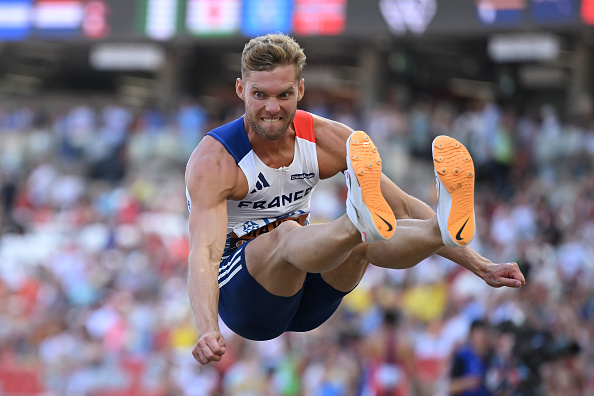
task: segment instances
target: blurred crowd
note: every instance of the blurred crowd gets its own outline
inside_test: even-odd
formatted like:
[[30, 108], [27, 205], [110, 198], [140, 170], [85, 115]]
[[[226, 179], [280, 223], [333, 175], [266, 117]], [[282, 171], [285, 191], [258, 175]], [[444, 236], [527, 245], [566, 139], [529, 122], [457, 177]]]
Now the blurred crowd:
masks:
[[[74, 103], [52, 106], [0, 103], [0, 394], [89, 396], [112, 395], [284, 395], [328, 396], [341, 395], [441, 396], [446, 394], [594, 396], [594, 124], [593, 103], [584, 97], [570, 114], [562, 114], [552, 104], [519, 110], [488, 101], [442, 99], [426, 95], [404, 100], [396, 96], [360, 115], [348, 101], [335, 99], [302, 104], [302, 108], [368, 132], [381, 149], [386, 173], [405, 190], [434, 206], [436, 202], [430, 151], [433, 137], [448, 133], [466, 144], [474, 158], [477, 174], [476, 197], [477, 234], [471, 246], [494, 262], [517, 261], [529, 282], [521, 289], [492, 289], [472, 273], [436, 255], [408, 270], [389, 270], [371, 267], [359, 286], [349, 295], [329, 322], [309, 333], [287, 333], [272, 341], [252, 342], [234, 335], [221, 323], [229, 347], [222, 362], [201, 367], [190, 355], [196, 336], [186, 288], [188, 246], [184, 170], [189, 154], [207, 131], [242, 114], [241, 102], [217, 108], [191, 98], [180, 100], [178, 108], [163, 110], [155, 106], [132, 108], [123, 103]], [[330, 221], [344, 212], [344, 184], [340, 177], [322, 182], [312, 199], [312, 222]], [[463, 364], [470, 359], [480, 363], [472, 371]]]

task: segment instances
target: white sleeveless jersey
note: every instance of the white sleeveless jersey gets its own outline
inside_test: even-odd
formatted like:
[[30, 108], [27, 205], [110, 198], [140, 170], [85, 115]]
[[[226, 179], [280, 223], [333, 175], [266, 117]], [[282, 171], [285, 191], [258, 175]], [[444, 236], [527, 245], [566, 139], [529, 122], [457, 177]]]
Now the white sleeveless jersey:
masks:
[[[223, 260], [237, 247], [263, 233], [270, 231], [285, 221], [292, 220], [302, 225], [309, 224], [310, 203], [312, 194], [319, 179], [319, 173], [312, 114], [298, 109], [293, 124], [296, 133], [294, 159], [289, 166], [276, 169], [269, 167], [262, 162], [253, 151], [245, 130], [243, 117], [210, 131], [208, 135], [218, 140], [234, 158], [246, 177], [249, 187], [247, 196], [241, 200], [227, 200], [228, 220], [227, 240]], [[188, 196], [188, 207], [191, 211], [190, 201]]]

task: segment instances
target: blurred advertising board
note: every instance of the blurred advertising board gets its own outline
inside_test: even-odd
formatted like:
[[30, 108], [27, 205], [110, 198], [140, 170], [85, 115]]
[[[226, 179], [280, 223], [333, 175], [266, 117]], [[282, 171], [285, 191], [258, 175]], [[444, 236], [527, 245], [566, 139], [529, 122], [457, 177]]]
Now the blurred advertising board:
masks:
[[393, 35], [398, 36], [484, 34], [501, 31], [533, 31], [558, 28], [576, 31], [594, 24], [594, 0], [343, 0], [135, 0], [131, 1], [113, 0], [0, 0], [0, 41], [16, 41], [30, 39], [91, 40], [110, 39], [117, 40], [130, 39], [171, 40], [182, 37], [248, 37], [269, 32], [282, 32], [297, 36], [322, 36], [371, 37], [379, 35]]

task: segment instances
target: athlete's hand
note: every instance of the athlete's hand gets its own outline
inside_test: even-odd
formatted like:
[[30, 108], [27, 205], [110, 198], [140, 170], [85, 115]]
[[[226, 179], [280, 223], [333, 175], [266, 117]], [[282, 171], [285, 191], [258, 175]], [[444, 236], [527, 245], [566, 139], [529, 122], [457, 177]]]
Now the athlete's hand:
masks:
[[216, 362], [220, 361], [226, 350], [226, 342], [220, 331], [211, 331], [202, 335], [197, 342], [192, 352], [195, 359], [200, 363], [204, 365], [214, 361]]
[[519, 268], [518, 264], [514, 262], [509, 263], [491, 264], [485, 268], [485, 272], [482, 278], [490, 286], [497, 288], [505, 286], [507, 287], [518, 288], [526, 283], [525, 278]]

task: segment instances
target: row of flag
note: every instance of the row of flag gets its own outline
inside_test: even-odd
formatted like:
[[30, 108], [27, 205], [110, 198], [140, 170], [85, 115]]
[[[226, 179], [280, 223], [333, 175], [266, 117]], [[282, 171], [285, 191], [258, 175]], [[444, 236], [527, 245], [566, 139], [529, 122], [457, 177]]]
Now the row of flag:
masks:
[[[345, 31], [347, 0], [141, 0], [144, 6], [142, 10], [143, 32], [154, 39], [168, 39], [183, 31], [196, 35], [232, 35], [240, 32], [247, 36], [253, 36], [269, 32], [295, 33], [299, 35], [338, 35]], [[548, 24], [576, 22], [580, 14], [585, 24], [594, 25], [594, 0], [475, 0], [478, 18], [483, 24], [493, 26], [509, 26], [518, 25], [525, 22], [529, 11], [532, 22]], [[393, 12], [388, 15], [382, 10], [385, 21], [392, 29], [395, 19], [420, 21], [424, 19], [411, 14], [413, 10], [423, 8], [426, 13], [428, 8], [422, 5], [434, 3], [417, 0], [379, 0], [379, 6], [393, 11], [399, 9], [395, 16]], [[425, 15], [430, 20], [435, 12], [429, 16]], [[437, 8], [436, 1], [433, 8]]]
[[35, 33], [44, 36], [68, 36], [81, 34], [90, 38], [99, 38], [105, 36], [108, 31], [107, 15], [109, 7], [101, 0], [12, 0], [0, 0], [0, 40], [22, 40]]
[[301, 35], [337, 35], [345, 31], [347, 0], [144, 0], [141, 12], [145, 34], [152, 38], [164, 40], [184, 31], [194, 35], [221, 36], [242, 33], [248, 37], [271, 32], [295, 33]]
[[[166, 40], [181, 34], [190, 34], [198, 36], [230, 36], [238, 34], [253, 36], [270, 32], [281, 32], [302, 35], [340, 35], [345, 31], [348, 0], [130, 0], [130, 6], [139, 9], [138, 21], [130, 21], [130, 30], [157, 40]], [[109, 35], [109, 6], [112, 2], [125, 0], [0, 0], [0, 40], [22, 40], [34, 35], [38, 36], [87, 37], [97, 39]], [[484, 24], [491, 26], [516, 26], [526, 22], [526, 15], [530, 12], [532, 22], [543, 23], [576, 22], [580, 16], [584, 23], [594, 26], [594, 0], [475, 0], [478, 19]], [[398, 0], [382, 0], [377, 3], [394, 4], [401, 8], [405, 2]]]
[[[131, 30], [140, 28], [141, 33], [157, 40], [165, 40], [182, 33], [188, 33], [196, 35], [232, 35], [240, 33], [250, 36], [274, 31], [293, 32], [302, 35], [337, 35], [345, 31], [347, 0], [137, 0], [129, 5], [137, 7], [140, 12], [138, 21], [130, 21]], [[60, 35], [64, 37], [77, 37], [81, 35], [93, 38], [102, 38], [109, 32], [109, 3], [123, 0], [0, 0], [0, 40], [22, 40], [34, 34], [40, 36]]]

